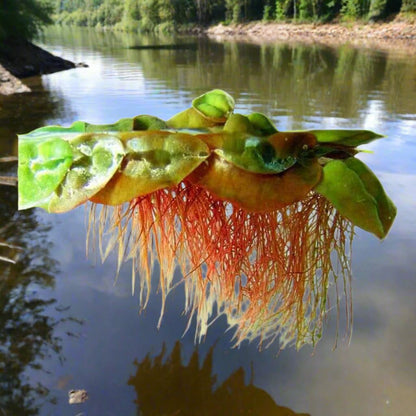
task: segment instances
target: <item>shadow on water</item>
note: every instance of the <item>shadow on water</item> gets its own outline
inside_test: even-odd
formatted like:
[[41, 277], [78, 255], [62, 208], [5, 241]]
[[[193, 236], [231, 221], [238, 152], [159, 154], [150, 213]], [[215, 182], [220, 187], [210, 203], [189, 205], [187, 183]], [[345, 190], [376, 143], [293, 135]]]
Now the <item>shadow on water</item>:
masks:
[[187, 50], [185, 49], [197, 50], [197, 46], [198, 47], [197, 43], [188, 43], [184, 44], [165, 44], [143, 45], [138, 45], [130, 46], [129, 49], [144, 50], [150, 50], [148, 49], [155, 50]]
[[25, 83], [31, 88], [32, 92], [7, 96], [0, 95], [0, 155], [17, 155], [17, 139], [16, 135], [30, 131], [48, 123], [48, 120], [57, 118], [67, 120], [74, 117], [68, 104], [59, 93], [59, 91], [49, 91], [44, 85], [41, 77], [33, 77], [25, 79]]
[[[33, 380], [34, 373], [50, 373], [44, 364], [55, 357], [60, 361], [64, 360], [62, 352], [62, 338], [56, 331], [63, 325], [71, 327], [81, 322], [67, 315], [68, 308], [62, 308], [53, 297], [47, 295], [55, 286], [55, 276], [58, 272], [58, 264], [50, 255], [50, 243], [48, 239], [49, 225], [38, 224], [34, 210], [29, 210], [20, 212], [16, 212], [17, 196], [16, 187], [0, 186], [1, 191], [0, 206], [0, 237], [2, 257], [11, 259], [15, 264], [0, 259], [0, 416], [38, 415], [43, 404], [48, 402], [53, 404], [55, 400], [48, 388], [41, 383]], [[76, 335], [68, 330], [66, 335]]]
[[225, 381], [217, 385], [217, 376], [212, 374], [214, 345], [209, 350], [201, 364], [198, 350], [195, 349], [187, 365], [182, 364], [181, 349], [181, 344], [178, 340], [168, 357], [164, 345], [161, 353], [153, 358], [148, 354], [141, 362], [135, 361], [136, 373], [128, 379], [128, 384], [134, 387], [136, 394], [137, 415], [144, 416], [160, 416], [164, 415], [175, 416], [193, 416], [197, 414], [202, 416], [239, 415], [296, 416], [309, 416], [304, 413], [296, 413], [288, 408], [277, 405], [269, 394], [262, 389], [255, 386], [251, 380], [247, 385], [245, 370], [241, 367], [234, 371]]
[[61, 350], [60, 339], [54, 335], [54, 330], [60, 321], [48, 316], [47, 310], [56, 302], [55, 300], [38, 298], [37, 291], [41, 288], [52, 288], [54, 284], [54, 275], [57, 270], [57, 263], [48, 256], [47, 227], [38, 226], [32, 210], [21, 213], [15, 212], [16, 200], [16, 188], [1, 187], [0, 222], [0, 240], [8, 245], [2, 247], [8, 249], [7, 256], [17, 262], [14, 265], [0, 260], [0, 387], [0, 410], [2, 415], [37, 415], [39, 408], [39, 403], [48, 399], [49, 391], [42, 384], [33, 385], [25, 374], [29, 369], [43, 370], [41, 360], [53, 354], [60, 354]]

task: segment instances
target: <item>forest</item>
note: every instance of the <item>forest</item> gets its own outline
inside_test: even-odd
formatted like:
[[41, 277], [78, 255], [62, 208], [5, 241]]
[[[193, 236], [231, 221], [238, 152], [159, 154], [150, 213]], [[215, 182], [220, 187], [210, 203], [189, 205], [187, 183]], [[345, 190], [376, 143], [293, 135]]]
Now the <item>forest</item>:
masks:
[[0, 40], [12, 36], [18, 36], [28, 39], [33, 38], [42, 25], [52, 23], [71, 25], [97, 27], [111, 27], [115, 29], [129, 31], [148, 31], [173, 32], [181, 28], [185, 29], [190, 27], [220, 23], [224, 24], [255, 21], [327, 22], [332, 21], [374, 21], [381, 20], [396, 13], [416, 13], [416, 0], [410, 0], [18, 0], [3, 0], [0, 4]]
[[263, 20], [268, 21], [292, 21], [301, 22], [305, 21], [326, 22], [336, 19], [347, 20], [361, 20], [374, 21], [383, 19], [392, 14], [400, 12], [404, 13], [416, 11], [416, 0], [54, 0], [55, 19], [57, 23], [84, 26], [113, 27], [122, 30], [152, 31], [156, 29], [162, 31], [174, 31], [180, 27], [185, 27], [191, 25], [207, 25], [221, 22], [225, 24]]

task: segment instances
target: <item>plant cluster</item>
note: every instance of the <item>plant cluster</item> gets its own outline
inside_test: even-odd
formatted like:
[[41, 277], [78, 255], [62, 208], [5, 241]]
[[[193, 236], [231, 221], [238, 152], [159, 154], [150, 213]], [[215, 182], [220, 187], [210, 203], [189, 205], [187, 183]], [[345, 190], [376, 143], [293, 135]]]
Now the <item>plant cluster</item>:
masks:
[[[350, 291], [350, 264], [348, 254], [354, 225], [383, 238], [387, 235], [397, 211], [373, 172], [356, 157], [357, 147], [382, 137], [368, 130], [317, 130], [282, 132], [262, 113], [234, 114], [234, 99], [223, 90], [213, 90], [194, 99], [191, 107], [165, 121], [153, 116], [145, 115], [122, 119], [113, 124], [94, 125], [78, 120], [69, 127], [47, 126], [19, 136], [19, 209], [41, 207], [51, 213], [66, 212], [88, 201], [92, 202], [88, 236], [98, 244], [103, 261], [112, 250], [118, 252], [118, 271], [124, 260], [132, 260], [132, 282], [139, 274], [141, 303], [144, 308], [149, 300], [153, 271], [157, 262], [159, 273], [159, 288], [162, 295], [162, 318], [167, 295], [176, 287], [175, 270], [180, 271], [185, 289], [185, 307], [190, 323], [195, 315], [197, 324], [196, 337], [203, 337], [218, 315], [224, 314], [230, 327], [236, 328], [235, 339], [237, 345], [246, 339], [259, 339], [260, 344], [279, 338], [281, 348], [294, 343], [298, 348], [305, 344], [315, 344], [321, 336], [323, 321], [329, 306], [328, 291], [331, 284], [343, 286], [345, 295]], [[351, 304], [347, 301], [347, 322], [351, 319]]]

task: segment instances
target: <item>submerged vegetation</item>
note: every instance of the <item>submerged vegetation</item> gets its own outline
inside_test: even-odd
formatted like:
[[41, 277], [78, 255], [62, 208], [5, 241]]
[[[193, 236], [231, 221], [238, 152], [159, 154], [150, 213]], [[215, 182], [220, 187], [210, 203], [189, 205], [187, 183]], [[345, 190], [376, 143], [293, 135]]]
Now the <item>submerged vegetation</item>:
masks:
[[76, 0], [53, 0], [55, 4], [56, 22], [84, 26], [112, 27], [123, 30], [132, 30], [151, 31], [157, 29], [163, 31], [173, 31], [179, 27], [190, 25], [206, 25], [220, 22], [231, 23], [247, 22], [256, 20], [275, 21], [291, 20], [296, 21], [315, 21], [320, 22], [327, 21], [337, 18], [359, 20], [357, 19], [372, 20], [381, 19], [398, 12], [416, 12], [416, 3], [412, 0], [209, 0]]

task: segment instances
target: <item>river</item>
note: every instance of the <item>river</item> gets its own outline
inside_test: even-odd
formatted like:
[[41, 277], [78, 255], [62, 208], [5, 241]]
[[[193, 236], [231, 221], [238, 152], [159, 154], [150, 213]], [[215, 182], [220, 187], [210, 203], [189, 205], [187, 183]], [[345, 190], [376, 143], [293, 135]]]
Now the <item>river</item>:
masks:
[[[182, 315], [184, 296], [180, 286], [169, 294], [161, 327], [157, 329], [161, 305], [160, 296], [154, 289], [146, 309], [140, 313], [138, 294], [131, 295], [131, 264], [124, 264], [116, 281], [116, 258], [112, 255], [103, 265], [96, 253], [85, 254], [87, 212], [83, 206], [65, 214], [53, 215], [36, 209], [16, 213], [16, 189], [1, 187], [0, 240], [22, 248], [1, 247], [1, 254], [16, 258], [16, 265], [0, 262], [0, 408], [5, 416], [42, 415], [214, 415], [254, 414], [263, 415], [288, 415], [298, 413], [323, 416], [411, 415], [416, 407], [416, 301], [416, 139], [416, 58], [398, 50], [382, 51], [346, 45], [339, 47], [280, 43], [264, 45], [227, 41], [221, 42], [198, 38], [153, 38], [75, 28], [49, 28], [38, 42], [48, 50], [75, 62], [84, 62], [89, 66], [26, 80], [33, 93], [0, 98], [0, 155], [17, 153], [16, 135], [46, 124], [68, 125], [77, 119], [99, 124], [146, 113], [165, 119], [188, 107], [193, 98], [213, 88], [226, 89], [236, 100], [238, 113], [262, 112], [270, 116], [280, 130], [319, 128], [367, 128], [387, 136], [364, 147], [369, 151], [358, 156], [377, 174], [399, 211], [388, 237], [382, 241], [357, 228], [352, 251], [354, 326], [349, 340], [342, 317], [337, 338], [336, 309], [329, 312], [322, 340], [314, 347], [278, 349], [277, 343], [260, 352], [255, 341], [233, 349], [232, 334], [223, 318], [213, 323], [202, 343], [195, 343], [194, 322], [186, 333], [187, 317]], [[90, 398], [83, 404], [68, 405], [68, 390], [86, 389]], [[170, 45], [162, 48], [142, 48], [146, 45]]]

